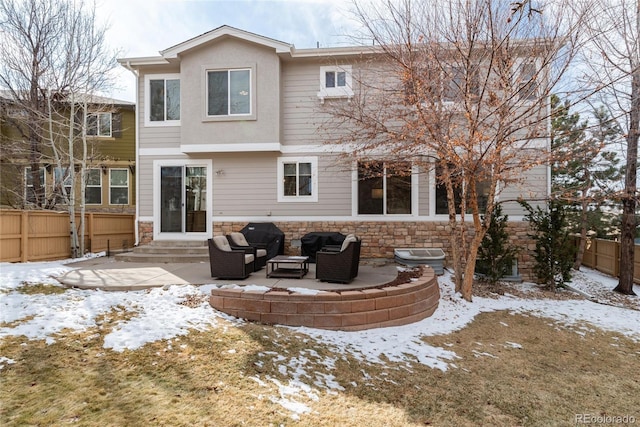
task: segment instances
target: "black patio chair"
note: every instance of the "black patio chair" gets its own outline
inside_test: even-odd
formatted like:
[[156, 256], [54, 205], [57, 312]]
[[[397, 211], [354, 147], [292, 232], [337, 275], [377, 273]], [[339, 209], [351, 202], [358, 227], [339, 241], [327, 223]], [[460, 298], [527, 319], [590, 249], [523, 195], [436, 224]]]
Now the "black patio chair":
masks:
[[360, 256], [361, 242], [356, 236], [348, 236], [345, 240], [340, 251], [320, 251], [316, 253], [316, 279], [327, 282], [350, 283], [358, 274], [359, 260]]
[[250, 275], [254, 270], [254, 261], [255, 259], [253, 254], [248, 254], [243, 250], [235, 250], [231, 248], [225, 236], [214, 236], [213, 239], [208, 239], [211, 276], [215, 278], [226, 279], [244, 279]]
[[233, 232], [226, 236], [229, 243], [232, 249], [244, 250], [247, 253], [253, 254], [255, 259], [254, 264], [254, 271], [258, 271], [266, 265], [267, 255], [266, 245], [257, 243], [248, 243], [244, 235], [239, 232]]

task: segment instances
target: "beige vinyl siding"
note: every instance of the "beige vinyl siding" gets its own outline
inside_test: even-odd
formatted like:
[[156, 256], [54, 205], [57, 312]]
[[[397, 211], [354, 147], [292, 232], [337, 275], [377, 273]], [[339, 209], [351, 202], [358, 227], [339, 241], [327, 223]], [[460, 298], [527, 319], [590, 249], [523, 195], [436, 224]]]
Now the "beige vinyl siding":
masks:
[[516, 201], [521, 198], [533, 206], [543, 205], [547, 194], [548, 180], [548, 168], [545, 165], [537, 166], [526, 172], [523, 180], [519, 183], [514, 183], [506, 186], [500, 194], [499, 200], [503, 202], [503, 213], [509, 215], [523, 215], [526, 213]]
[[215, 216], [263, 216], [271, 214], [273, 216], [311, 216], [334, 215], [346, 216], [351, 214], [351, 171], [341, 167], [336, 167], [335, 159], [324, 157], [318, 157], [318, 168], [319, 174], [318, 187], [319, 195], [318, 202], [277, 202], [277, 154], [257, 154], [250, 155], [226, 154], [213, 156], [213, 169], [222, 173], [213, 175], [213, 207]]
[[316, 113], [320, 102], [318, 98], [320, 64], [316, 62], [306, 61], [302, 64], [288, 62], [282, 67], [283, 109], [283, 136], [282, 141], [283, 145], [310, 144], [317, 144], [322, 142], [316, 130], [318, 124], [323, 117]]
[[180, 144], [180, 126], [153, 126], [145, 127], [145, 116], [147, 112], [145, 102], [145, 75], [150, 74], [170, 74], [180, 72], [173, 66], [169, 68], [155, 68], [143, 74], [141, 73], [138, 80], [138, 114], [139, 146], [140, 149], [159, 148], [157, 149], [179, 148]]
[[418, 200], [419, 202], [418, 215], [423, 216], [428, 216], [430, 213], [430, 186], [429, 171], [424, 168], [420, 168], [418, 180]]

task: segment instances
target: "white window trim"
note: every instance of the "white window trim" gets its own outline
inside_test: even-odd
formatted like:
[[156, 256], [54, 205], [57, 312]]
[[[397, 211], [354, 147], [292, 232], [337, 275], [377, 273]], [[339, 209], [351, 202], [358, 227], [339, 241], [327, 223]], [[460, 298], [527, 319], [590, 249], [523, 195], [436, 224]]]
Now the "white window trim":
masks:
[[[87, 120], [89, 116], [96, 116], [96, 134], [90, 134], [87, 132], [87, 136], [95, 138], [111, 138], [113, 134], [113, 116], [111, 112], [92, 112], [87, 114]], [[101, 127], [100, 124], [100, 115], [107, 115], [108, 113], [110, 126], [109, 129], [109, 135], [101, 135], [100, 132]], [[89, 127], [87, 122], [87, 130], [88, 132]]]
[[[294, 202], [318, 202], [318, 195], [319, 191], [318, 186], [318, 157], [279, 157], [277, 161], [277, 178], [278, 182], [277, 195], [277, 201], [281, 203]], [[312, 183], [312, 194], [308, 196], [284, 196], [284, 163], [311, 163]]]
[[[342, 65], [340, 66], [320, 66], [320, 89], [317, 95], [321, 102], [324, 103], [325, 99], [334, 98], [347, 98], [350, 100], [354, 96], [352, 80], [352, 65]], [[338, 87], [326, 88], [326, 72], [345, 72], [345, 87]]]
[[[159, 80], [161, 79], [165, 81], [165, 88], [166, 86], [166, 80], [176, 80], [180, 81], [180, 74], [176, 73], [171, 74], [147, 74], [144, 78], [144, 121], [145, 127], [156, 127], [177, 126], [181, 126], [181, 120], [150, 121], [150, 80]], [[180, 98], [182, 95], [182, 82], [180, 85]], [[182, 108], [182, 99], [179, 106]], [[182, 111], [180, 113], [180, 117], [182, 117]], [[165, 97], [165, 104], [166, 102], [166, 95]]]
[[[199, 238], [211, 238], [213, 218], [213, 179], [213, 161], [210, 159], [174, 159], [153, 160], [153, 217], [147, 217], [154, 223], [153, 232], [153, 240], [191, 240]], [[161, 210], [160, 202], [161, 180], [160, 172], [162, 166], [199, 166], [206, 167], [207, 172], [206, 183], [207, 188], [206, 207], [207, 212], [206, 217], [206, 232], [198, 233], [192, 232], [178, 233], [160, 232]]]
[[[419, 186], [420, 168], [411, 161], [411, 213], [405, 214], [391, 214], [387, 213], [377, 214], [359, 214], [358, 198], [359, 192], [358, 161], [354, 161], [352, 168], [352, 216], [374, 220], [380, 218], [396, 218], [419, 217], [419, 197], [420, 191]], [[386, 173], [383, 182], [384, 200], [386, 205]], [[381, 162], [385, 162], [384, 160], [380, 160]]]
[[[245, 67], [241, 68], [236, 68], [206, 69], [205, 74], [205, 115], [207, 119], [212, 119], [231, 118], [240, 117], [244, 118], [252, 116], [254, 108], [253, 103], [254, 90], [253, 81], [254, 78], [253, 69], [249, 67]], [[228, 92], [227, 107], [228, 114], [224, 115], [208, 115], [208, 102], [209, 98], [208, 75], [209, 72], [221, 72], [226, 70], [228, 77], [228, 85], [231, 85], [231, 80], [230, 75], [232, 71], [249, 71], [249, 87], [250, 93], [248, 94], [249, 98], [249, 113], [231, 113], [230, 99], [231, 97], [230, 91]]]
[[[98, 168], [88, 168], [87, 171], [87, 178], [88, 176], [88, 171], [95, 170], [97, 170], [99, 174], [100, 179], [100, 183], [98, 187], [98, 185], [93, 185], [85, 184], [85, 188], [100, 188], [100, 202], [98, 203], [87, 203], [85, 200], [85, 204], [88, 205], [94, 206], [98, 205], [102, 205], [102, 200], [103, 196], [102, 192], [103, 184], [102, 170]], [[85, 198], [86, 196], [86, 190], [85, 191]]]
[[[109, 205], [114, 206], [119, 206], [130, 205], [131, 200], [130, 187], [130, 182], [129, 169], [125, 168], [110, 168], [109, 171]], [[125, 204], [120, 203], [116, 204], [111, 203], [111, 192], [112, 188], [125, 188], [125, 186], [116, 186], [112, 185], [111, 180], [111, 173], [115, 170], [121, 170], [126, 171], [127, 181], [126, 187], [127, 189], [127, 203]]]

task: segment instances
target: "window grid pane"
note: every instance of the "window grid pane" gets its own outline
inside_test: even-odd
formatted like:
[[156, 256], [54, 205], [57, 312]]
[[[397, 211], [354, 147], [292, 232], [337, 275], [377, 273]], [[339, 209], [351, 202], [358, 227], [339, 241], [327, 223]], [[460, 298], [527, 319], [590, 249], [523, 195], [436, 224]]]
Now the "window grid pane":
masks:
[[335, 72], [331, 71], [329, 71], [325, 73], [325, 87], [330, 88], [334, 88], [335, 86], [335, 80], [336, 80], [335, 76]]
[[99, 127], [98, 134], [100, 136], [107, 137], [111, 137], [111, 113], [100, 113], [98, 116]]
[[165, 121], [165, 80], [150, 80], [149, 90], [150, 92], [149, 98], [150, 102], [150, 113], [149, 117], [151, 121]]
[[210, 71], [208, 74], [208, 110], [207, 114], [211, 116], [228, 115], [228, 71]]
[[337, 72], [337, 85], [338, 87], [342, 87], [346, 86], [346, 72]]
[[173, 79], [169, 80], [166, 80], [166, 120], [180, 120], [180, 81], [177, 79]]
[[230, 72], [230, 114], [250, 114], [250, 70], [236, 70]]

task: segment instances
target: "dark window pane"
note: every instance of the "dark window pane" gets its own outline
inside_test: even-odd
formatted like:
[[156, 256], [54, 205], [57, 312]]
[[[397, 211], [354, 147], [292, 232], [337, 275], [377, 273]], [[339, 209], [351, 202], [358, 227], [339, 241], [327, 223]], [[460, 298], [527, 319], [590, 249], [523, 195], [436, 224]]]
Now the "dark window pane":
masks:
[[328, 88], [334, 88], [336, 83], [335, 78], [335, 72], [331, 71], [332, 72], [326, 72], [325, 75], [325, 83], [326, 81], [325, 87]]
[[93, 136], [97, 135], [97, 116], [94, 114], [90, 114], [88, 115], [87, 116], [87, 127], [86, 131], [87, 135]]
[[211, 116], [228, 115], [228, 71], [210, 71], [208, 74], [208, 115]]
[[128, 188], [111, 188], [110, 195], [110, 204], [128, 204]]
[[285, 176], [284, 179], [284, 195], [287, 196], [295, 196], [297, 195], [296, 190], [296, 176]]
[[388, 214], [411, 214], [411, 177], [410, 164], [403, 162], [387, 166], [386, 175], [387, 210]]
[[101, 198], [101, 187], [87, 187], [85, 190], [85, 203], [88, 204], [100, 204], [102, 203]]
[[340, 87], [345, 87], [346, 85], [346, 72], [337, 72], [337, 86]]
[[149, 109], [150, 107], [149, 117], [151, 121], [165, 121], [165, 80], [150, 80], [149, 94], [150, 104]]
[[311, 176], [300, 176], [299, 181], [299, 196], [310, 196], [312, 193], [312, 185]]
[[360, 163], [358, 169], [358, 214], [383, 214], [383, 164], [380, 162], [371, 162], [369, 163]]

